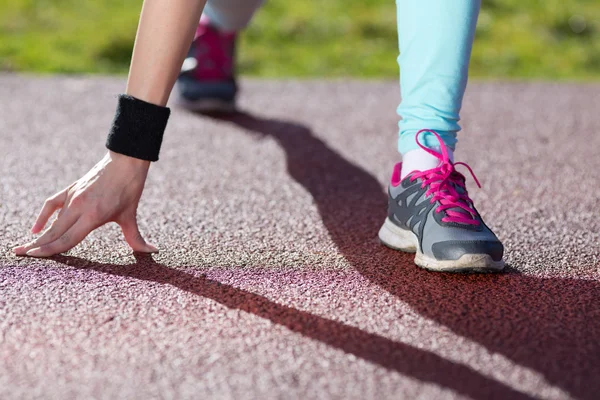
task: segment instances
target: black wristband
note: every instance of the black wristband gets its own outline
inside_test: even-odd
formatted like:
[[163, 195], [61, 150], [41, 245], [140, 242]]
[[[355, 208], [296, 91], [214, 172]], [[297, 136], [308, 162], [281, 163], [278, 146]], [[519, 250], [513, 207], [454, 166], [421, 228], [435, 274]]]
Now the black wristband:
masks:
[[123, 94], [119, 96], [117, 109], [114, 120], [106, 141], [106, 147], [111, 151], [132, 157], [149, 161], [157, 161], [164, 133], [170, 113], [170, 109], [143, 101], [128, 95]]

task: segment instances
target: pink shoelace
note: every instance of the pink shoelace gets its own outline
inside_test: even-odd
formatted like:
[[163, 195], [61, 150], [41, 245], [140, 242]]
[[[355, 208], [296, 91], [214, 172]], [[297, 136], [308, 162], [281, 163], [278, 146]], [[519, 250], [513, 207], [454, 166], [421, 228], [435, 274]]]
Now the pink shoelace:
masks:
[[[431, 203], [439, 201], [440, 205], [435, 209], [436, 213], [445, 212], [446, 216], [442, 218], [442, 222], [450, 222], [477, 226], [481, 223], [475, 218], [477, 214], [472, 205], [473, 203], [468, 194], [465, 185], [465, 177], [455, 169], [455, 166], [462, 165], [468, 169], [480, 189], [480, 184], [471, 168], [464, 162], [453, 163], [449, 158], [446, 146], [440, 136], [433, 130], [424, 129], [417, 132], [416, 139], [417, 144], [424, 150], [440, 160], [440, 165], [436, 168], [421, 172], [417, 170], [410, 178], [411, 182], [421, 177], [422, 181], [421, 187], [429, 186], [425, 196], [432, 194]], [[438, 139], [441, 149], [441, 154], [422, 145], [419, 139], [419, 135], [424, 132], [428, 132], [434, 135]], [[462, 192], [457, 191], [457, 187], [461, 188]]]

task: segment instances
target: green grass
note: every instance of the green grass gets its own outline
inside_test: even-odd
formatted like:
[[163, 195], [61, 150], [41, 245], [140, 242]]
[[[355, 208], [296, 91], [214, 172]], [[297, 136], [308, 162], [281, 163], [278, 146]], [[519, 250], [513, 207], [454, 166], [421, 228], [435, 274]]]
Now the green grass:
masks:
[[[329, 0], [321, 2], [296, 2], [280, 0], [269, 0], [242, 37], [240, 45], [240, 70], [245, 75], [269, 77], [338, 77], [342, 76], [395, 78], [398, 74], [395, 3], [391, 0]], [[127, 70], [142, 0], [10, 0], [0, 3], [0, 70], [54, 73], [123, 73]], [[471, 76], [489, 78], [600, 79], [600, 0], [483, 0], [471, 68]]]

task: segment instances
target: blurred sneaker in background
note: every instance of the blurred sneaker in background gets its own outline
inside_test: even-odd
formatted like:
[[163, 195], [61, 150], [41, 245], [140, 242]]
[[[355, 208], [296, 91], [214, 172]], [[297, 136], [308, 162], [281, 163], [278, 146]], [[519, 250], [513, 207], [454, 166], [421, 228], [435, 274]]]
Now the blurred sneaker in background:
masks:
[[237, 32], [224, 32], [217, 29], [204, 14], [198, 26], [196, 34], [187, 57], [183, 63], [180, 75], [177, 81], [178, 104], [187, 109], [198, 112], [230, 112], [235, 110], [235, 100], [238, 89], [235, 74], [235, 52]]

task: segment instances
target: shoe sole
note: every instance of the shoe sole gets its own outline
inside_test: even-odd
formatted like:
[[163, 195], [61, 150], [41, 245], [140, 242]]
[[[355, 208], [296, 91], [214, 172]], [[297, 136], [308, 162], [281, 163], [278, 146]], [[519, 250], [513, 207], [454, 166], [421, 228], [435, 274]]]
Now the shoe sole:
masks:
[[231, 113], [236, 111], [235, 101], [229, 101], [217, 99], [202, 99], [194, 101], [191, 101], [179, 96], [176, 101], [177, 105], [190, 111], [202, 113], [220, 112], [224, 112]]
[[414, 261], [416, 265], [427, 270], [439, 272], [477, 272], [482, 273], [495, 272], [499, 272], [503, 270], [505, 265], [504, 260], [494, 261], [490, 255], [486, 254], [466, 254], [455, 260], [437, 260], [422, 253], [419, 247], [419, 242], [417, 236], [411, 231], [402, 229], [397, 226], [387, 217], [378, 234], [380, 241], [386, 246], [392, 249], [410, 253], [416, 253]]

